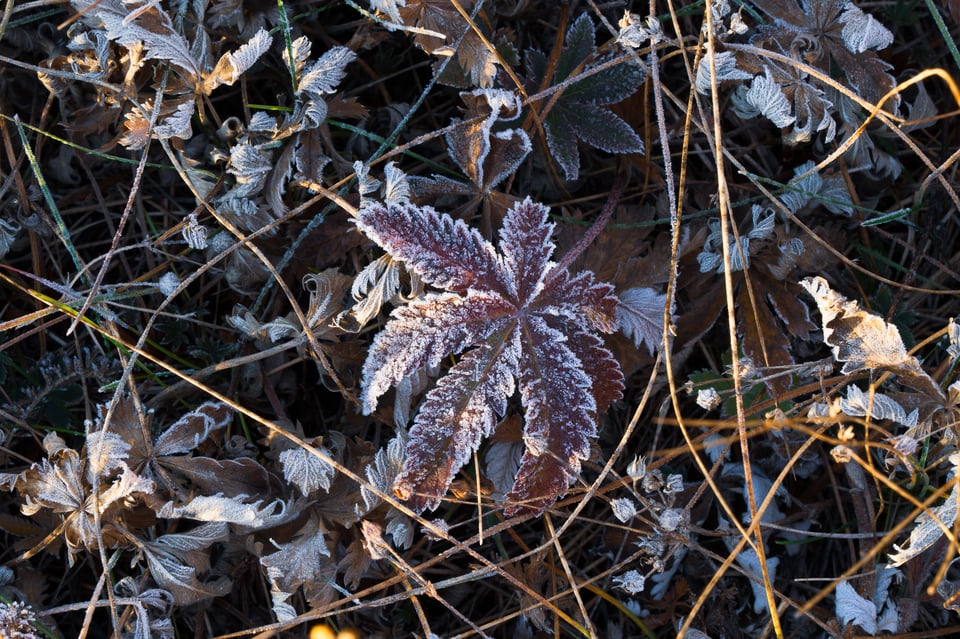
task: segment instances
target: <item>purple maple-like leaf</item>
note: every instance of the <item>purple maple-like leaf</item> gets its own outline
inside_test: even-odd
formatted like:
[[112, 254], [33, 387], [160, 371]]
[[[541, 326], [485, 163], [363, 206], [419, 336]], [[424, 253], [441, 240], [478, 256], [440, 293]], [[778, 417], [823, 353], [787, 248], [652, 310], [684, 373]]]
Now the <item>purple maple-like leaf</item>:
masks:
[[411, 428], [403, 468], [393, 485], [394, 493], [417, 511], [437, 508], [454, 478], [506, 411], [507, 402], [519, 385], [525, 417], [524, 442], [526, 447], [505, 514], [541, 513], [566, 492], [589, 453], [591, 440], [597, 435], [597, 416], [622, 394], [623, 380], [619, 365], [595, 333], [616, 331], [618, 301], [609, 285], [596, 282], [589, 271], [573, 275], [549, 260], [555, 248], [547, 207], [526, 198], [506, 214], [497, 249], [467, 225], [427, 207], [392, 203], [367, 206], [359, 212], [356, 226], [397, 260], [402, 260], [426, 282], [447, 292], [430, 294], [394, 311], [384, 330], [375, 338], [364, 364], [361, 397], [364, 412], [372, 413], [381, 395], [424, 366], [438, 366], [448, 355], [462, 355], [427, 395]]

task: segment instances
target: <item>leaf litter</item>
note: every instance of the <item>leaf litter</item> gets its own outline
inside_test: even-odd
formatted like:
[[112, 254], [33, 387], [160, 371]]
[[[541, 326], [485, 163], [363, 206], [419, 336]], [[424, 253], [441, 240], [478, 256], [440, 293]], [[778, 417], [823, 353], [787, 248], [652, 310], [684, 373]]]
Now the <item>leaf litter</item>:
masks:
[[6, 565], [0, 571], [0, 634], [18, 636], [337, 635], [352, 636], [837, 636], [847, 633], [933, 633], [954, 623], [960, 597], [955, 574], [957, 414], [956, 191], [949, 180], [956, 94], [948, 27], [933, 9], [869, 6], [844, 0], [722, 2], [644, 16], [574, 3], [545, 14], [533, 3], [440, 2], [278, 3], [79, 0], [54, 7], [17, 6], [0, 28], [0, 253], [6, 305], [0, 331], [0, 481], [7, 506], [0, 516]]

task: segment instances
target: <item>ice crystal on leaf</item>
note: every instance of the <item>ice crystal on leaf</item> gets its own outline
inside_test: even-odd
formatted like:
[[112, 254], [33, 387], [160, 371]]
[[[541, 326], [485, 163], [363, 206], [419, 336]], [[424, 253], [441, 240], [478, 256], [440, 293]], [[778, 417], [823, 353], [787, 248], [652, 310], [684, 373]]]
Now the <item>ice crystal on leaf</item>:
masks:
[[[645, 79], [645, 68], [631, 63], [624, 63], [572, 82], [555, 101], [543, 120], [547, 144], [551, 154], [563, 170], [567, 180], [574, 181], [580, 176], [580, 156], [577, 144], [578, 139], [597, 149], [610, 153], [644, 153], [644, 143], [629, 124], [604, 106], [618, 103], [632, 95]], [[585, 13], [571, 25], [567, 32], [563, 49], [559, 56], [551, 81], [556, 86], [573, 78], [577, 73], [596, 65], [595, 29], [589, 15]], [[547, 56], [537, 50], [528, 50], [526, 54], [526, 65], [529, 76], [538, 80], [545, 78], [550, 67]]]
[[457, 473], [506, 411], [507, 400], [518, 386], [526, 416], [523, 440], [526, 447], [513, 487], [507, 495], [507, 515], [523, 512], [540, 513], [566, 491], [589, 452], [591, 439], [596, 433], [597, 416], [622, 394], [621, 369], [595, 333], [617, 330], [616, 299], [609, 285], [596, 282], [589, 271], [573, 275], [549, 261], [554, 248], [546, 207], [527, 199], [508, 211], [500, 234], [499, 251], [476, 230], [428, 207], [390, 204], [365, 207], [358, 215], [357, 227], [426, 282], [446, 292], [432, 293], [394, 311], [388, 324], [373, 342], [364, 366], [361, 397], [365, 413], [372, 413], [380, 396], [423, 366], [437, 366], [452, 354], [463, 354], [427, 395], [411, 428], [402, 471], [392, 486], [395, 493], [417, 511], [436, 508]]
[[[737, 56], [739, 67], [757, 76], [769, 74], [780, 85], [786, 99], [792, 104], [794, 120], [787, 124], [777, 123], [782, 128], [793, 124], [785, 139], [790, 143], [808, 141], [815, 132], [824, 131], [827, 143], [835, 136], [834, 106], [825, 96], [823, 89], [801, 66], [810, 65], [826, 75], [836, 77], [835, 71], [842, 73], [851, 88], [866, 101], [877, 104], [893, 87], [896, 81], [888, 72], [891, 66], [877, 55], [876, 50], [884, 48], [892, 42], [892, 35], [870, 15], [864, 13], [852, 3], [844, 0], [762, 0], [754, 5], [769, 17], [768, 23], [758, 29], [750, 44], [794, 59], [798, 64], [783, 64], [741, 48]], [[898, 107], [897, 99], [886, 102], [884, 107], [894, 113]], [[781, 110], [771, 110], [773, 114], [783, 117]], [[763, 115], [771, 117], [764, 109], [756, 108]]]

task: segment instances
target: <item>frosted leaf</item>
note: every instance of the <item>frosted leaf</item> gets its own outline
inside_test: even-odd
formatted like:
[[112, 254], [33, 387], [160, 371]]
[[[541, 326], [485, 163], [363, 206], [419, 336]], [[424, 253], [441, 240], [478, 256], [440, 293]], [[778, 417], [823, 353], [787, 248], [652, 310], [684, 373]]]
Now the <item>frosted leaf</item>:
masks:
[[410, 203], [410, 187], [405, 173], [397, 167], [396, 163], [392, 161], [387, 163], [384, 170], [384, 200], [391, 203], [401, 205]]
[[754, 204], [751, 209], [752, 219], [752, 227], [746, 237], [755, 240], [765, 239], [773, 235], [774, 231], [776, 218], [775, 214], [771, 209], [762, 207], [758, 204]]
[[[371, 486], [381, 493], [389, 494], [394, 481], [402, 468], [404, 457], [404, 448], [407, 438], [398, 436], [390, 440], [386, 446], [377, 451], [373, 462], [365, 468], [364, 473]], [[381, 498], [366, 486], [361, 484], [360, 489], [366, 510], [362, 511], [358, 508], [358, 513], [371, 511], [382, 502]]]
[[635, 456], [633, 460], [628, 464], [627, 473], [631, 480], [635, 482], [643, 479], [646, 474], [646, 460], [641, 456]]
[[165, 503], [157, 512], [157, 516], [162, 518], [177, 519], [183, 518], [211, 522], [224, 522], [254, 528], [262, 528], [273, 524], [285, 514], [285, 503], [277, 499], [263, 506], [263, 499], [248, 503], [242, 501], [247, 495], [240, 495], [230, 498], [218, 494], [210, 496], [196, 496], [182, 506], [175, 506], [173, 501]]
[[[732, 80], [749, 80], [754, 77], [748, 72], [737, 67], [737, 61], [734, 53], [729, 50], [715, 54], [714, 60], [717, 76], [717, 82]], [[697, 71], [695, 84], [697, 92], [701, 94], [708, 94], [711, 90], [711, 71], [709, 59], [703, 57], [700, 62]]]
[[628, 498], [619, 498], [612, 500], [611, 505], [614, 515], [621, 523], [626, 523], [633, 519], [637, 514], [636, 504]]
[[865, 632], [872, 635], [878, 633], [877, 622], [877, 609], [875, 604], [859, 595], [846, 579], [837, 584], [836, 593], [836, 615], [843, 624], [851, 624], [859, 626]]
[[161, 294], [169, 298], [176, 291], [180, 284], [180, 280], [178, 276], [170, 270], [161, 276], [158, 282], [158, 288]]
[[461, 95], [467, 106], [465, 115], [470, 119], [466, 122], [455, 118], [451, 124], [455, 126], [445, 136], [449, 155], [481, 192], [488, 193], [499, 183], [515, 172], [532, 148], [529, 137], [526, 132], [518, 128], [505, 129], [494, 132], [493, 128], [495, 124], [516, 119], [522, 111], [518, 94], [509, 91], [496, 89], [478, 89]]
[[499, 352], [483, 345], [464, 354], [426, 397], [412, 426], [403, 470], [394, 483], [393, 492], [416, 508], [437, 508], [440, 498], [454, 478], [453, 474], [466, 464], [483, 439], [491, 434], [498, 420], [506, 412], [506, 398], [513, 394], [514, 387], [513, 374], [517, 367], [516, 356], [519, 345], [515, 338]]
[[21, 227], [19, 224], [13, 221], [0, 217], [0, 261], [4, 258], [12, 246]]
[[201, 69], [184, 37], [175, 29], [169, 14], [159, 6], [153, 5], [132, 19], [130, 11], [118, 0], [104, 0], [96, 3], [74, 2], [74, 7], [79, 9], [85, 4], [92, 7], [91, 13], [103, 23], [108, 38], [130, 49], [142, 46], [145, 52], [143, 59], [160, 59], [167, 60], [184, 71], [198, 83], [201, 75]]
[[122, 467], [124, 462], [128, 458], [131, 445], [116, 433], [107, 431], [96, 431], [88, 434], [86, 438], [86, 480], [93, 485], [98, 479], [107, 477], [112, 471]]
[[619, 32], [616, 41], [622, 45], [634, 49], [650, 45], [651, 40], [655, 43], [662, 41], [663, 37], [661, 25], [654, 17], [650, 16], [643, 22], [639, 15], [626, 11], [618, 23]]
[[251, 117], [247, 129], [252, 132], [267, 133], [277, 133], [277, 119], [264, 111], [257, 111]]
[[662, 344], [664, 311], [667, 299], [666, 294], [657, 293], [653, 288], [630, 288], [618, 295], [619, 303], [616, 310], [618, 327], [628, 338], [632, 338], [636, 347], [640, 349], [641, 343], [646, 343], [648, 352], [652, 355], [655, 349]]
[[829, 211], [835, 214], [840, 214], [848, 216], [852, 216], [855, 212], [854, 205], [846, 183], [841, 175], [830, 175], [823, 178], [823, 184], [819, 192], [819, 203]]
[[863, 417], [869, 416], [873, 419], [886, 419], [891, 420], [908, 428], [916, 428], [918, 421], [919, 409], [915, 409], [908, 415], [900, 404], [888, 396], [880, 393], [867, 393], [854, 385], [849, 385], [847, 389], [847, 397], [841, 400], [841, 410], [845, 415]]
[[[722, 253], [721, 227], [719, 219], [709, 219], [708, 224], [710, 232], [700, 252], [697, 256], [697, 260], [700, 266], [700, 272], [705, 273], [713, 271], [721, 274], [725, 268]], [[738, 271], [745, 270], [749, 267], [750, 247], [750, 237], [746, 235], [741, 235], [738, 244], [731, 233], [729, 237], [731, 271]]]
[[230, 159], [227, 171], [235, 176], [238, 185], [237, 192], [238, 196], [251, 194], [262, 188], [268, 174], [273, 170], [272, 151], [261, 145], [253, 145], [244, 141], [232, 147], [230, 151]]
[[253, 37], [235, 51], [223, 55], [217, 63], [213, 70], [204, 80], [204, 88], [207, 95], [220, 85], [232, 85], [265, 53], [269, 50], [272, 43], [272, 38], [266, 30], [261, 27]]
[[358, 227], [425, 280], [448, 292], [429, 294], [393, 311], [389, 324], [375, 339], [363, 368], [361, 399], [365, 412], [372, 412], [379, 397], [390, 387], [402, 386], [411, 374], [426, 367], [437, 366], [451, 354], [462, 354], [426, 397], [411, 429], [402, 471], [393, 484], [393, 492], [417, 511], [437, 507], [454, 477], [505, 413], [507, 401], [519, 384], [526, 421], [523, 456], [504, 512], [508, 517], [521, 511], [540, 513], [566, 491], [590, 450], [590, 439], [596, 435], [596, 414], [622, 395], [622, 375], [614, 358], [592, 331], [614, 331], [616, 300], [609, 285], [595, 283], [590, 272], [572, 276], [549, 261], [554, 247], [546, 208], [527, 199], [508, 210], [500, 235], [499, 252], [476, 231], [428, 207], [373, 204], [359, 212]]
[[554, 226], [549, 220], [547, 207], [533, 202], [529, 197], [511, 209], [511, 215], [506, 218], [500, 236], [500, 248], [505, 268], [514, 284], [506, 290], [525, 301], [530, 299], [542, 290], [546, 275], [552, 265], [549, 259], [555, 247], [551, 237]]
[[154, 453], [161, 456], [188, 453], [194, 450], [215, 432], [226, 427], [232, 420], [232, 411], [226, 404], [210, 401], [202, 404], [193, 411], [188, 412], [183, 415], [158, 437], [154, 445]]
[[275, 612], [279, 615], [289, 613], [284, 603], [287, 598], [282, 595], [291, 595], [301, 587], [308, 602], [316, 600], [334, 564], [325, 537], [325, 532], [316, 514], [312, 514], [307, 521], [290, 542], [279, 544], [270, 540], [277, 550], [270, 554], [265, 554], [259, 559], [270, 582]]
[[158, 139], [166, 139], [173, 138], [188, 139], [193, 136], [191, 121], [194, 111], [194, 102], [191, 98], [177, 104], [174, 112], [170, 115], [162, 119], [153, 129], [153, 136]]
[[358, 183], [358, 191], [361, 197], [361, 209], [368, 205], [376, 204], [375, 200], [369, 199], [369, 195], [376, 192], [380, 187], [380, 181], [370, 175], [369, 167], [358, 159], [353, 165]]
[[406, 7], [406, 0], [368, 0], [372, 11], [385, 14], [389, 19], [389, 23], [385, 25], [389, 30], [391, 25], [402, 25], [404, 24], [399, 12], [399, 7]]
[[[284, 47], [282, 53], [282, 58], [286, 66], [294, 66], [293, 67], [298, 75], [302, 73], [303, 67], [311, 54], [312, 44], [310, 40], [307, 36], [301, 36], [291, 42], [289, 49]], [[292, 65], [290, 55], [291, 50], [293, 54]]]
[[199, 223], [196, 213], [191, 213], [188, 217], [181, 232], [185, 241], [190, 248], [196, 250], [204, 250], [207, 246], [207, 229]]
[[630, 570], [619, 576], [614, 576], [612, 580], [616, 586], [633, 595], [639, 594], [645, 588], [645, 576], [635, 570]]
[[885, 48], [893, 43], [893, 34], [870, 14], [866, 14], [851, 2], [847, 2], [839, 21], [843, 26], [841, 34], [845, 46], [854, 53], [863, 53], [871, 49], [880, 50]]
[[745, 119], [762, 115], [773, 122], [778, 128], [788, 127], [796, 121], [796, 117], [791, 113], [791, 105], [769, 67], [764, 67], [765, 75], [754, 77], [749, 88], [743, 91], [743, 88], [731, 96], [731, 101], [737, 115]]
[[187, 561], [179, 556], [183, 552], [179, 552], [165, 543], [167, 536], [161, 536], [154, 542], [144, 541], [140, 547], [150, 569], [151, 576], [159, 586], [171, 593], [178, 605], [189, 605], [210, 598], [222, 596], [229, 592], [233, 582], [225, 577], [207, 582], [201, 582], [198, 577], [198, 570]]
[[413, 522], [410, 518], [392, 506], [387, 514], [387, 524], [384, 529], [384, 534], [390, 536], [394, 545], [399, 548], [408, 549], [412, 544], [414, 536]]
[[832, 347], [835, 360], [845, 363], [842, 370], [843, 374], [865, 369], [873, 369], [887, 367], [901, 369], [919, 377], [927, 377], [921, 368], [918, 360], [908, 354], [897, 328], [879, 316], [861, 309], [857, 301], [851, 301], [832, 290], [826, 280], [821, 277], [808, 277], [799, 282], [815, 300], [822, 315], [824, 342]]
[[[308, 496], [321, 488], [328, 492], [336, 471], [331, 464], [309, 450], [302, 448], [292, 448], [280, 453], [279, 460], [283, 469], [284, 478], [289, 482], [297, 486], [304, 496]], [[324, 448], [319, 448], [318, 451], [328, 456], [331, 454]]]
[[680, 474], [670, 474], [667, 478], [663, 493], [667, 494], [678, 494], [684, 490], [683, 476]]
[[351, 288], [352, 297], [357, 303], [351, 308], [339, 314], [333, 322], [335, 326], [346, 331], [357, 332], [378, 314], [385, 303], [399, 298], [401, 263], [392, 259], [389, 254], [385, 254], [365, 267], [355, 278]]
[[703, 388], [698, 390], [696, 402], [701, 408], [708, 410], [713, 410], [720, 406], [722, 402], [722, 398], [716, 388], [710, 387], [708, 388]]
[[337, 46], [327, 51], [315, 62], [307, 67], [299, 80], [296, 94], [301, 97], [305, 94], [316, 99], [321, 99], [324, 94], [330, 94], [335, 92], [335, 88], [346, 75], [345, 66], [356, 59], [356, 54], [347, 47]]
[[660, 528], [668, 532], [672, 532], [677, 530], [686, 525], [688, 520], [688, 515], [683, 509], [675, 508], [669, 508], [660, 513], [658, 521]]
[[360, 210], [356, 224], [361, 231], [397, 259], [404, 261], [427, 283], [450, 291], [459, 292], [478, 287], [506, 292], [510, 290], [494, 247], [475, 230], [467, 226], [462, 220], [439, 214], [430, 207], [401, 206], [388, 203], [386, 207], [377, 203]]
[[[762, 577], [762, 570], [759, 558], [755, 551], [749, 548], [742, 551], [736, 556], [736, 561], [750, 578], [749, 582], [754, 599], [753, 610], [755, 614], [760, 614], [767, 610], [767, 599]], [[779, 562], [779, 557], [767, 557], [766, 562], [767, 572], [771, 583], [775, 583], [776, 573]]]
[[944, 530], [951, 531], [957, 518], [957, 505], [960, 498], [956, 481], [956, 474], [960, 460], [960, 454], [956, 453], [950, 456], [950, 461], [953, 466], [952, 480], [954, 484], [950, 494], [941, 505], [925, 510], [914, 521], [914, 526], [906, 543], [902, 545], [893, 544], [896, 552], [889, 555], [889, 566], [899, 567], [911, 559], [919, 555], [939, 541], [944, 536]]
[[[451, 294], [431, 294], [404, 307], [399, 307], [391, 314], [392, 330], [381, 332], [374, 340], [363, 368], [363, 386], [361, 397], [364, 412], [369, 415], [375, 409], [378, 398], [389, 388], [423, 366], [438, 366], [449, 353], [461, 351], [469, 345], [480, 342], [495, 331], [504, 329], [512, 306], [499, 295], [471, 290], [466, 296]], [[495, 319], [497, 314], [503, 319]]]

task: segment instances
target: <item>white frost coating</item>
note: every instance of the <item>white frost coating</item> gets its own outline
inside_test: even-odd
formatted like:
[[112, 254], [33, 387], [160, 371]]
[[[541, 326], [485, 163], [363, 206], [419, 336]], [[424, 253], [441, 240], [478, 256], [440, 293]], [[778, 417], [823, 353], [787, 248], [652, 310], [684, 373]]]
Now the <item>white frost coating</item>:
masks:
[[[736, 67], [736, 58], [733, 52], [725, 51], [716, 54], [714, 60], [717, 76], [717, 82], [732, 80], [750, 80], [753, 76], [748, 72]], [[698, 67], [695, 84], [697, 92], [705, 95], [711, 91], [711, 71], [709, 58], [703, 57]]]
[[507, 302], [497, 294], [470, 290], [465, 297], [454, 293], [431, 294], [393, 312], [389, 330], [379, 333], [370, 349], [363, 370], [361, 397], [365, 414], [370, 414], [375, 410], [377, 399], [391, 387], [423, 366], [438, 366], [447, 355], [459, 352], [481, 341], [488, 335], [501, 328], [506, 320], [498, 321], [484, 317], [482, 313], [497, 307], [507, 308]]
[[251, 503], [244, 503], [245, 495], [239, 495], [230, 499], [219, 493], [215, 496], [196, 496], [183, 506], [175, 506], [173, 501], [165, 503], [157, 513], [157, 517], [178, 519], [183, 518], [212, 522], [223, 522], [258, 528], [266, 526], [285, 516], [286, 503], [278, 499], [262, 507], [263, 500], [258, 500]]
[[651, 288], [641, 288], [637, 287], [626, 290], [618, 295], [619, 302], [616, 311], [618, 327], [627, 337], [632, 339], [638, 350], [644, 342], [650, 355], [662, 344], [664, 311], [667, 299], [666, 294], [661, 294]]
[[517, 288], [510, 293], [522, 296], [521, 303], [533, 299], [542, 289], [545, 277], [550, 268], [549, 259], [555, 249], [555, 245], [551, 238], [555, 225], [548, 221], [549, 207], [533, 201], [529, 196], [520, 203], [511, 208], [504, 220], [500, 235], [499, 249], [503, 256], [503, 262]]
[[730, 97], [736, 113], [742, 118], [747, 119], [762, 115], [773, 122], [778, 128], [784, 128], [793, 124], [796, 120], [789, 101], [774, 77], [771, 68], [764, 66], [764, 76], [755, 76], [748, 89], [743, 91], [743, 87]]
[[611, 501], [611, 507], [616, 518], [622, 523], [626, 523], [633, 519], [637, 514], [636, 504], [628, 498], [618, 498]]
[[180, 280], [178, 276], [170, 270], [162, 275], [158, 282], [158, 287], [161, 293], [166, 297], [168, 297], [172, 295], [180, 285]]
[[125, 465], [123, 460], [128, 458], [131, 445], [116, 433], [105, 431], [96, 431], [88, 434], [86, 440], [86, 453], [87, 457], [86, 476], [88, 483], [93, 484], [100, 478], [104, 478], [114, 470]]
[[[282, 58], [286, 66], [293, 66], [298, 72], [301, 71], [304, 65], [311, 55], [312, 45], [310, 39], [306, 36], [301, 36], [291, 42], [289, 49], [285, 46], [282, 51]], [[292, 51], [293, 57], [293, 64], [291, 65], [290, 51]]]
[[384, 200], [391, 203], [400, 204], [410, 204], [410, 187], [405, 173], [392, 161], [387, 163], [384, 170], [385, 181], [384, 182]]
[[944, 529], [951, 531], [957, 516], [958, 488], [956, 477], [960, 460], [960, 453], [954, 453], [949, 458], [953, 468], [950, 480], [955, 482], [950, 494], [942, 505], [926, 510], [915, 519], [915, 525], [910, 534], [908, 541], [903, 546], [894, 544], [895, 553], [889, 555], [889, 566], [898, 567], [925, 551], [938, 541], [944, 534]]
[[[805, 278], [799, 282], [815, 300], [822, 316], [824, 342], [832, 348], [835, 359], [845, 362], [842, 372], [848, 374], [857, 370], [890, 367], [905, 369], [919, 376], [925, 375], [917, 359], [908, 354], [898, 330], [878, 315], [862, 310], [856, 301], [852, 301], [832, 290], [824, 278], [818, 276]], [[850, 320], [850, 327], [835, 335], [836, 331], [831, 325], [837, 317]]]
[[337, 46], [327, 51], [315, 62], [307, 67], [299, 81], [296, 94], [300, 96], [307, 95], [317, 99], [322, 98], [324, 94], [334, 93], [336, 85], [344, 78], [346, 65], [356, 59], [356, 54], [347, 47]]
[[[285, 479], [297, 486], [304, 496], [308, 496], [321, 488], [328, 492], [336, 471], [332, 465], [310, 451], [302, 448], [284, 450], [279, 456], [279, 460], [282, 466]], [[318, 448], [319, 451], [329, 456], [331, 454], [324, 448]]]
[[917, 425], [919, 412], [916, 408], [908, 415], [903, 407], [893, 399], [881, 393], [867, 393], [851, 383], [847, 388], [847, 397], [842, 399], [840, 404], [842, 412], [849, 416], [864, 417], [869, 416], [874, 419], [886, 419], [891, 420], [908, 428], [913, 428]]
[[845, 46], [854, 53], [860, 54], [872, 49], [881, 50], [891, 45], [894, 39], [893, 34], [870, 14], [866, 14], [852, 3], [848, 2], [845, 6], [844, 13], [840, 16], [839, 21], [843, 26], [841, 34]]
[[660, 514], [658, 522], [660, 527], [665, 531], [670, 532], [677, 530], [686, 523], [687, 515], [682, 509], [675, 508], [666, 509]]
[[261, 27], [251, 39], [235, 51], [224, 54], [217, 63], [211, 76], [204, 80], [204, 89], [208, 93], [222, 84], [230, 86], [235, 83], [239, 77], [257, 62], [262, 55], [268, 51], [272, 43], [272, 38], [266, 30]]
[[711, 387], [703, 389], [699, 389], [697, 394], [696, 403], [702, 408], [706, 410], [713, 410], [720, 406], [722, 399], [716, 388]]
[[645, 576], [635, 570], [630, 570], [622, 575], [613, 577], [613, 582], [620, 588], [631, 594], [636, 595], [643, 591], [645, 584]]

